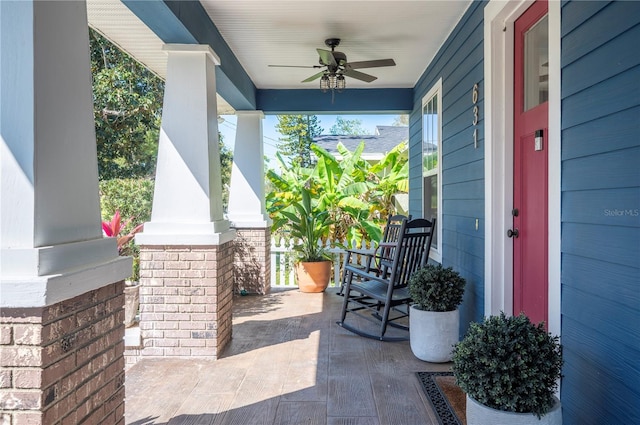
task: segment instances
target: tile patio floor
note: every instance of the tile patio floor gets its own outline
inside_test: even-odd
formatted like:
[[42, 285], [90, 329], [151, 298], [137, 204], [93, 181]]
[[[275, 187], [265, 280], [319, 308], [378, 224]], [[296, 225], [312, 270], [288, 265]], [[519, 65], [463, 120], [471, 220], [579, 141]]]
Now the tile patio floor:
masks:
[[274, 290], [270, 295], [238, 297], [234, 298], [233, 340], [218, 361], [147, 359], [141, 361], [128, 370], [126, 376], [126, 423], [130, 425], [154, 424], [227, 425], [417, 425], [438, 423], [415, 375], [416, 371], [441, 371], [450, 369], [450, 364], [433, 364], [422, 362], [414, 357], [407, 342], [379, 342], [354, 335], [336, 325], [342, 300], [331, 288], [320, 294], [304, 294], [296, 290]]

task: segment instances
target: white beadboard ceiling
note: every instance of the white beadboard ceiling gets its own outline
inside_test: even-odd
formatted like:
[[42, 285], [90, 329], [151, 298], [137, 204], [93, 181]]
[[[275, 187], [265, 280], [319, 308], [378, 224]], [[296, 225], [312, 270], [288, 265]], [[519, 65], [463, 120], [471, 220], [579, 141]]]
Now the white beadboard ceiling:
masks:
[[[393, 58], [398, 66], [393, 67], [364, 69], [359, 70], [379, 77], [376, 81], [369, 83], [347, 78], [347, 88], [408, 88], [413, 87], [431, 60], [470, 4], [471, 0], [357, 1], [287, 0], [268, 1], [228, 0], [200, 0], [203, 7], [258, 89], [317, 89], [318, 80], [308, 83], [300, 82], [320, 70], [296, 68], [274, 68], [267, 65], [315, 65], [319, 62], [316, 48], [327, 48], [324, 43], [325, 38], [338, 38], [342, 40], [337, 50], [344, 52], [350, 62]], [[163, 78], [166, 70], [166, 55], [161, 51], [162, 41], [118, 0], [87, 0], [89, 24], [103, 34]], [[221, 102], [219, 113], [231, 113], [229, 104]]]

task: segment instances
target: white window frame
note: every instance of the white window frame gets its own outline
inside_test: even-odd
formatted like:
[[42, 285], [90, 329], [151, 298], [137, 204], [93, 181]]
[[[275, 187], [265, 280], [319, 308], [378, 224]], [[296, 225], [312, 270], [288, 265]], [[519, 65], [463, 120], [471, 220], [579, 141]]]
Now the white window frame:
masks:
[[[442, 233], [442, 78], [440, 78], [432, 87], [422, 99], [421, 116], [421, 125], [422, 129], [421, 136], [421, 186], [422, 184], [421, 198], [424, 198], [424, 177], [425, 177], [423, 165], [424, 151], [424, 137], [425, 133], [424, 122], [424, 108], [426, 104], [430, 102], [433, 97], [437, 95], [437, 101], [436, 103], [438, 112], [437, 127], [438, 132], [437, 141], [438, 145], [437, 154], [437, 214], [436, 220], [437, 220], [436, 232], [438, 244], [438, 248], [432, 247], [430, 254], [430, 258], [435, 261], [441, 263], [442, 259], [443, 236]], [[424, 208], [426, 200], [422, 199], [422, 213], [425, 218], [429, 219], [432, 217], [426, 217]]]

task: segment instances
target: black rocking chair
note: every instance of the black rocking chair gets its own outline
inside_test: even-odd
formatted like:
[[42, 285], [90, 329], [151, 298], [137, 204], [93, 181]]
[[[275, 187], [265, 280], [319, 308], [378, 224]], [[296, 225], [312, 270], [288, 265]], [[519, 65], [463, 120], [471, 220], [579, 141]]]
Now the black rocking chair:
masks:
[[[394, 215], [388, 217], [381, 240], [377, 247], [373, 251], [356, 249], [347, 249], [343, 263], [343, 271], [347, 266], [359, 268], [367, 272], [379, 273], [381, 269], [383, 259], [387, 260], [393, 257], [393, 253], [398, 241], [401, 231], [403, 225], [406, 220], [412, 218], [402, 215]], [[338, 295], [343, 295], [344, 285], [344, 280], [347, 275], [343, 272], [340, 288]]]
[[[436, 220], [415, 219], [402, 221], [397, 242], [392, 246], [388, 246], [389, 257], [380, 256], [378, 267], [367, 269], [359, 265], [345, 264], [342, 281], [344, 296], [341, 317], [337, 324], [358, 335], [383, 341], [399, 341], [408, 340], [408, 336], [385, 336], [388, 325], [408, 331], [408, 326], [395, 322], [409, 315], [409, 304], [411, 300], [407, 288], [409, 277], [418, 269], [427, 263]], [[346, 322], [350, 314], [355, 315], [376, 323], [380, 326], [379, 334], [368, 333]]]

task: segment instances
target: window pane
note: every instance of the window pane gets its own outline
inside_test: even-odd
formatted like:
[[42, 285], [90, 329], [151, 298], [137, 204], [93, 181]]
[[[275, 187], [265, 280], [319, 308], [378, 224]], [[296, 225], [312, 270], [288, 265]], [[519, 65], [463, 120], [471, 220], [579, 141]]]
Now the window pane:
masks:
[[[440, 90], [433, 90], [430, 97], [425, 97], [422, 110], [423, 138], [422, 136], [423, 164], [423, 216], [428, 219], [437, 218], [439, 221], [438, 212], [438, 185], [439, 177], [438, 150], [440, 149], [441, 137], [441, 132], [439, 115], [440, 113], [438, 104], [440, 95]], [[436, 229], [432, 243], [432, 248], [437, 251], [439, 238]]]
[[[438, 217], [438, 195], [437, 190], [438, 186], [437, 182], [438, 178], [437, 174], [429, 176], [423, 178], [423, 187], [424, 213], [424, 217], [430, 220]], [[432, 244], [434, 249], [438, 249], [437, 236], [437, 231], [432, 242]]]
[[434, 173], [437, 168], [438, 130], [437, 99], [437, 95], [436, 95], [426, 103], [423, 109], [423, 175], [429, 175]]
[[524, 112], [548, 100], [548, 17], [546, 16], [526, 32], [524, 43]]

